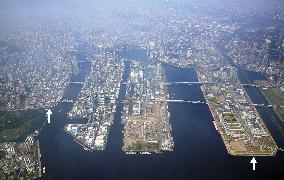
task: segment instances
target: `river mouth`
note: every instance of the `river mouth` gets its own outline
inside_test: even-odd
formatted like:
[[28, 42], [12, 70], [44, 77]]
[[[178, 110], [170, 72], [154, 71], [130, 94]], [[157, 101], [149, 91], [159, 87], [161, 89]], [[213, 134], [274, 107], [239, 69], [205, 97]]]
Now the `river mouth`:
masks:
[[[46, 168], [46, 172], [42, 178], [47, 179], [155, 179], [204, 179], [215, 178], [229, 179], [233, 177], [237, 179], [244, 179], [264, 177], [272, 173], [278, 172], [283, 174], [280, 168], [284, 166], [283, 157], [283, 153], [279, 153], [274, 157], [260, 157], [256, 159], [260, 162], [258, 168], [263, 169], [256, 174], [252, 173], [250, 163], [249, 165], [250, 157], [235, 157], [228, 154], [221, 137], [215, 129], [212, 116], [207, 105], [200, 105], [172, 103], [168, 103], [171, 116], [170, 121], [172, 128], [172, 133], [175, 145], [173, 152], [165, 152], [161, 154], [141, 155], [143, 154], [130, 155], [126, 155], [122, 150], [123, 133], [122, 135], [123, 126], [121, 123], [121, 116], [122, 104], [117, 104], [114, 123], [111, 127], [105, 151], [96, 151], [92, 152], [86, 151], [78, 144], [74, 140], [71, 136], [64, 132], [64, 126], [69, 123], [85, 123], [85, 119], [77, 120], [70, 120], [66, 114], [72, 109], [72, 104], [68, 103], [59, 103], [53, 110], [53, 123], [46, 125], [43, 129], [39, 136], [43, 164]], [[184, 86], [180, 85], [175, 86], [169, 86], [169, 93], [180, 99], [198, 100], [205, 101], [199, 85]], [[196, 71], [192, 68], [186, 69], [165, 65], [165, 69], [168, 82], [175, 81], [197, 81]], [[64, 98], [74, 100], [80, 91], [82, 85], [71, 84], [65, 91]], [[82, 76], [86, 75], [88, 70], [88, 63], [83, 63], [80, 72], [77, 76]], [[129, 63], [126, 63], [123, 79], [126, 80], [129, 74]], [[123, 99], [125, 95], [125, 86], [122, 85], [118, 99]], [[81, 77], [76, 80], [85, 80]], [[143, 57], [141, 53], [139, 56]]]

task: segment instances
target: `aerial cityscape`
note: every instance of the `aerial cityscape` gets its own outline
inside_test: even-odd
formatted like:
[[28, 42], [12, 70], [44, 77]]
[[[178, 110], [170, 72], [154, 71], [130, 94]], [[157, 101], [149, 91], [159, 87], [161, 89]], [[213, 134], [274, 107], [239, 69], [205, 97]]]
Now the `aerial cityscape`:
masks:
[[215, 0], [144, 0], [113, 0], [109, 1], [97, 0], [58, 1], [54, 0], [2, 0], [0, 4], [0, 172], [0, 179], [158, 179], [247, 179], [274, 178], [283, 176], [284, 153], [284, 2], [280, 0], [239, 0], [235, 1]]
[[173, 139], [171, 135], [171, 126], [169, 120], [170, 114], [168, 111], [167, 100], [169, 96], [165, 84], [165, 73], [163, 72], [161, 64], [151, 65], [146, 67], [142, 66], [137, 62], [131, 62], [130, 67], [130, 76], [127, 83], [127, 87], [124, 110], [125, 112], [121, 122], [125, 124], [124, 144], [123, 149], [125, 151], [144, 151], [144, 153], [149, 154], [150, 152], [171, 151], [173, 150]]

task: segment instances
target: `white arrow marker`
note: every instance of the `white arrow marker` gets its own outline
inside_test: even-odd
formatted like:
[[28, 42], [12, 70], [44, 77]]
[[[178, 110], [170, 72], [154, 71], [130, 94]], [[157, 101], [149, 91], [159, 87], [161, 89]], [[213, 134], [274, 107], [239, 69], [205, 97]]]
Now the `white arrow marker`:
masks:
[[46, 114], [48, 117], [48, 123], [50, 123], [50, 116], [52, 113], [52, 112], [49, 108], [47, 112], [46, 113]]
[[252, 165], [253, 163], [253, 170], [255, 170], [256, 164], [257, 162], [255, 158], [253, 157], [251, 161], [250, 162]]

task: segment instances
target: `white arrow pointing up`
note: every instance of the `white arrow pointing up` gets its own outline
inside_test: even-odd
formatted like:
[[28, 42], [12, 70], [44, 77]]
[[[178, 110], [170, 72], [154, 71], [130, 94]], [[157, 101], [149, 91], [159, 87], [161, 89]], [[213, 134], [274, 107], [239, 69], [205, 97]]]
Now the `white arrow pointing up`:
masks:
[[255, 158], [253, 157], [251, 161], [250, 162], [252, 165], [253, 163], [253, 170], [255, 170], [256, 164], [257, 162]]
[[52, 112], [49, 108], [47, 112], [46, 113], [46, 114], [48, 117], [48, 123], [50, 123], [50, 116], [52, 113]]

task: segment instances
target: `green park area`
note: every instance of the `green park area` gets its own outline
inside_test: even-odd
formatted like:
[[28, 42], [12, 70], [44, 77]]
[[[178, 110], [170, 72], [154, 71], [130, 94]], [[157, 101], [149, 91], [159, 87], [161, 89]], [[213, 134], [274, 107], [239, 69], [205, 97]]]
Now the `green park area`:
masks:
[[283, 138], [284, 138], [284, 129], [280, 122], [276, 119], [278, 119], [275, 114], [276, 113], [280, 120], [280, 121], [284, 122], [284, 107], [283, 109], [284, 103], [284, 91], [283, 91], [279, 88], [269, 88], [267, 89], [261, 89], [262, 94], [264, 95], [269, 103], [269, 104], [276, 105], [276, 108], [274, 105], [273, 109], [275, 113], [272, 112], [272, 110], [269, 110], [268, 113], [272, 122], [276, 126], [280, 133]]
[[0, 151], [0, 160], [4, 159], [6, 155], [6, 152], [2, 151]]
[[0, 112], [0, 142], [16, 141], [17, 140], [21, 137], [41, 124], [42, 121], [45, 117], [45, 113], [41, 110], [23, 110], [19, 111], [8, 111]]
[[[276, 107], [274, 107], [274, 110], [281, 120], [282, 121], [284, 122], [284, 91], [283, 91], [279, 88], [270, 88], [266, 89], [261, 89], [262, 94], [264, 95], [269, 103], [273, 105], [276, 105]], [[283, 107], [280, 107], [281, 106]]]
[[134, 144], [133, 145], [131, 148], [132, 151], [147, 151], [152, 152], [161, 150], [159, 148], [159, 143], [157, 142], [145, 142], [139, 141]]

